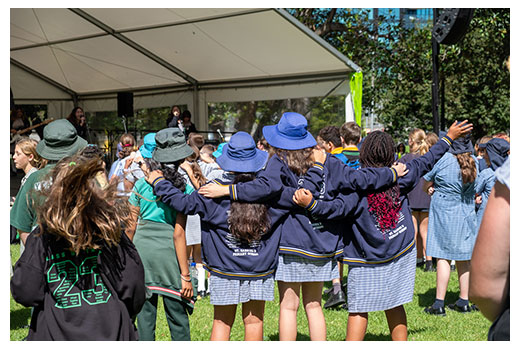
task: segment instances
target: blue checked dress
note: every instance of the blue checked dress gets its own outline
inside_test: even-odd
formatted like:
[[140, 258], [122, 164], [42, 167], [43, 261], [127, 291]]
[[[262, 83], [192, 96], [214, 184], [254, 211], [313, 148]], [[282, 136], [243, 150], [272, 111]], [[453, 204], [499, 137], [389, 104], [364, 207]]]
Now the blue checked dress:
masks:
[[[436, 164], [432, 170], [424, 176], [425, 181], [433, 181], [435, 189], [430, 206], [426, 251], [426, 255], [443, 259], [459, 261], [470, 260], [477, 234], [477, 219], [475, 211], [475, 188], [476, 182], [463, 184], [460, 172], [460, 167], [456, 158], [452, 153], [446, 153]], [[477, 160], [473, 157], [476, 165]]]

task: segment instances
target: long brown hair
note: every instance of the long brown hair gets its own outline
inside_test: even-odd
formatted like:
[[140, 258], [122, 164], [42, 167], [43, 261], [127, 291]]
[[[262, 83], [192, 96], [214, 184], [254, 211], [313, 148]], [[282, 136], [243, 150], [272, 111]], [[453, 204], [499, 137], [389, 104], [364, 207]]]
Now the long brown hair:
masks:
[[204, 185], [207, 181], [207, 180], [204, 176], [202, 170], [198, 164], [197, 161], [199, 159], [200, 155], [199, 149], [195, 146], [194, 145], [190, 145], [190, 147], [194, 150], [193, 154], [187, 157], [186, 160], [189, 164], [192, 169], [193, 173], [194, 176], [198, 183], [193, 185], [195, 185], [197, 189], [198, 188]]
[[306, 173], [308, 169], [312, 167], [313, 163], [311, 156], [313, 149], [312, 147], [296, 150], [287, 150], [271, 147], [276, 155], [283, 161], [287, 164], [290, 170], [298, 176], [302, 176]]
[[[228, 220], [229, 228], [232, 235], [240, 242], [249, 244], [260, 239], [263, 234], [267, 233], [270, 229], [271, 224], [266, 204], [238, 202], [233, 201], [231, 204]], [[237, 173], [234, 179], [233, 183], [246, 182], [253, 180], [255, 177], [252, 173]]]
[[117, 199], [117, 185], [113, 184], [103, 189], [97, 183], [95, 178], [98, 173], [104, 171], [103, 162], [99, 157], [89, 158], [80, 155], [64, 158], [55, 166], [44, 182], [51, 185], [43, 186], [40, 193], [45, 197], [44, 203], [38, 206], [38, 224], [42, 233], [54, 235], [59, 239], [64, 239], [68, 244], [70, 249], [77, 254], [81, 251], [89, 248], [94, 249], [101, 249], [104, 245], [113, 246], [118, 245], [120, 241], [123, 227], [127, 226], [129, 217], [128, 202]]
[[476, 165], [474, 160], [471, 156], [469, 152], [465, 153], [457, 154], [454, 156], [456, 157], [460, 167], [461, 176], [462, 178], [463, 184], [470, 183], [474, 182], [477, 176], [477, 172]]

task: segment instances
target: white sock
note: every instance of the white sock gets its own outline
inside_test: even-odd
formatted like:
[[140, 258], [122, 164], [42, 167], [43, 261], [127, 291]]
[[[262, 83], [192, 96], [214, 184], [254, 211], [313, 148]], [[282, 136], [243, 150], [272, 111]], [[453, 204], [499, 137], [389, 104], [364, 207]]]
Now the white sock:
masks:
[[198, 292], [203, 291], [205, 291], [205, 271], [201, 264], [197, 264], [196, 267], [198, 274], [198, 278], [197, 276], [198, 282], [198, 289], [197, 287]]

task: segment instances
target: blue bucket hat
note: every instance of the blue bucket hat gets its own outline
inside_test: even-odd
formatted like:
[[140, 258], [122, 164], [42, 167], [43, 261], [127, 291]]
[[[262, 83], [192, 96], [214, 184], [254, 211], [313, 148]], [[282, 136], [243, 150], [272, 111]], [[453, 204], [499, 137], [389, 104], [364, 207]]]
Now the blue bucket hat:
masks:
[[144, 141], [143, 145], [139, 148], [139, 150], [143, 158], [152, 158], [152, 155], [156, 145], [155, 137], [156, 133], [150, 133], [146, 135], [145, 136], [143, 140]]
[[510, 144], [506, 140], [499, 138], [493, 138], [486, 143], [481, 146], [485, 146], [490, 162], [490, 166], [492, 169], [494, 171], [500, 167], [508, 158], [508, 152], [510, 148]]
[[272, 146], [280, 149], [291, 150], [297, 150], [315, 146], [317, 144], [315, 139], [307, 130], [307, 120], [303, 115], [293, 112], [285, 112], [282, 116], [277, 125], [263, 126], [263, 135], [266, 141]]
[[225, 144], [222, 149], [222, 155], [216, 159], [217, 164], [225, 171], [240, 172], [246, 173], [249, 172], [256, 172], [263, 168], [268, 158], [268, 153], [258, 149], [252, 137], [246, 132], [239, 131], [231, 137], [229, 143]]
[[219, 144], [217, 150], [212, 153], [212, 155], [216, 158], [220, 157], [222, 154], [223, 148], [225, 144], [226, 146], [227, 142], [224, 142]]

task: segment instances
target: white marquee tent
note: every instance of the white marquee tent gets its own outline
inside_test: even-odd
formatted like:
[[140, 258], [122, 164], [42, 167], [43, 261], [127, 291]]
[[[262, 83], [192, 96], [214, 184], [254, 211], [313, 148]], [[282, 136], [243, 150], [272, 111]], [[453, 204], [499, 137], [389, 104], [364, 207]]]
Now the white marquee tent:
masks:
[[[16, 104], [47, 104], [49, 116], [55, 118], [66, 117], [75, 104], [81, 106], [87, 111], [115, 111], [117, 107], [117, 92], [134, 92], [134, 109], [171, 106], [175, 104], [186, 104], [192, 112], [196, 124], [201, 129], [208, 125], [207, 104], [211, 102], [226, 102], [281, 99], [343, 94], [349, 95], [349, 74], [361, 69], [356, 65], [282, 9], [121, 9], [58, 9], [11, 8], [10, 16], [10, 84]], [[347, 98], [347, 120], [354, 120], [351, 98]]]

